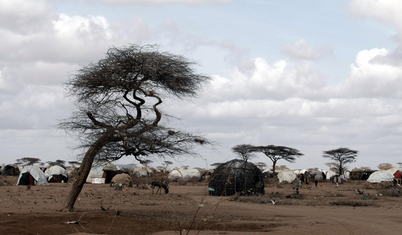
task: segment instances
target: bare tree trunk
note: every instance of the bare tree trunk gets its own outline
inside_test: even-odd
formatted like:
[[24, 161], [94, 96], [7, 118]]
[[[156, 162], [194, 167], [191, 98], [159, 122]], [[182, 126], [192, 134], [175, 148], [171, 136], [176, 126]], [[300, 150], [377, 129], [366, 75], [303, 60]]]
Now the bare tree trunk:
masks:
[[274, 161], [273, 162], [273, 178], [275, 182], [279, 181], [278, 177], [276, 176], [276, 172], [275, 167], [276, 169], [276, 163], [278, 162]]
[[66, 211], [72, 212], [74, 208], [74, 205], [85, 183], [91, 169], [94, 160], [97, 154], [107, 142], [108, 138], [113, 134], [113, 131], [107, 131], [104, 135], [99, 138], [88, 150], [85, 155], [83, 159], [80, 167], [78, 171], [77, 178], [73, 184], [69, 194], [63, 206], [63, 210]]

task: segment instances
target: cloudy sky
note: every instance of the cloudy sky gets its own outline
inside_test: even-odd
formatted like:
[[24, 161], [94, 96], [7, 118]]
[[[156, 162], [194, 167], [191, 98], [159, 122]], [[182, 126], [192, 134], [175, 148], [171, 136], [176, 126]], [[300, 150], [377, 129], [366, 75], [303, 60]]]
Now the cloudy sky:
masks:
[[[108, 48], [114, 46], [157, 44], [161, 46], [161, 50], [183, 55], [199, 63], [197, 71], [212, 78], [198, 98], [190, 102], [171, 102], [165, 109], [180, 119], [179, 127], [201, 133], [218, 144], [212, 149], [199, 149], [200, 158], [185, 158], [173, 162], [175, 166], [185, 165], [202, 167], [236, 158], [230, 149], [237, 144], [268, 145], [282, 145], [298, 149], [305, 155], [293, 163], [277, 162], [293, 169], [313, 167], [326, 168], [325, 163], [330, 160], [322, 158], [323, 151], [344, 147], [359, 151], [358, 161], [349, 168], [365, 166], [375, 169], [379, 163], [402, 163], [402, 13], [402, 0], [337, 0], [331, 1], [309, 0], [71, 0], [0, 0], [0, 163], [14, 163], [17, 158], [36, 157], [44, 162], [58, 160], [75, 161], [74, 140], [55, 128], [60, 119], [69, 117], [74, 108], [72, 100], [66, 98], [62, 83], [81, 66], [100, 60]], [[259, 155], [252, 161], [271, 163], [267, 157]], [[136, 163], [131, 159], [125, 158], [118, 163]]]

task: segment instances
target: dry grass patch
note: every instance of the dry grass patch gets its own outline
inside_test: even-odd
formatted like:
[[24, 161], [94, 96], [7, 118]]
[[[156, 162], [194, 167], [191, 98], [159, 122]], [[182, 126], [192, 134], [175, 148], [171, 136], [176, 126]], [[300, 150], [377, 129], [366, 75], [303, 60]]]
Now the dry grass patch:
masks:
[[338, 201], [333, 201], [329, 203], [330, 205], [335, 206], [345, 206], [362, 207], [375, 206], [375, 203], [370, 201], [364, 201], [346, 200], [336, 200]]
[[400, 197], [401, 195], [401, 189], [400, 187], [396, 188], [394, 187], [392, 188], [387, 188], [378, 190], [377, 192], [383, 196], [387, 196]]

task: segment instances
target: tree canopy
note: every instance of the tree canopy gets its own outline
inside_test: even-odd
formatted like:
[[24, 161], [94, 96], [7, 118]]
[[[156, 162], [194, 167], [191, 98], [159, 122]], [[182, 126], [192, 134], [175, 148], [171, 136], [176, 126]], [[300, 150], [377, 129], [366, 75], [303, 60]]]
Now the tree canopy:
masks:
[[39, 158], [27, 157], [23, 157], [25, 158], [17, 159], [16, 160], [16, 165], [33, 165], [40, 162], [41, 160]]
[[275, 168], [278, 161], [282, 159], [287, 161], [289, 162], [293, 162], [297, 159], [295, 158], [302, 156], [303, 154], [299, 152], [299, 150], [292, 148], [284, 146], [267, 145], [269, 146], [259, 146], [255, 147], [255, 151], [263, 153], [270, 159], [273, 163], [272, 169], [275, 176]]
[[357, 158], [358, 151], [349, 149], [350, 148], [345, 148], [341, 147], [341, 148], [325, 151], [324, 152], [323, 156], [324, 158], [328, 158], [334, 161], [333, 166], [336, 170], [339, 175], [344, 175], [345, 165], [356, 161], [356, 156]]
[[69, 133], [77, 134], [81, 143], [78, 147], [86, 149], [78, 174], [80, 178], [75, 182], [64, 209], [72, 210], [76, 198], [80, 192], [94, 160], [113, 161], [125, 156], [132, 156], [142, 164], [149, 161], [149, 157], [154, 156], [163, 158], [184, 155], [197, 155], [194, 151], [194, 145], [211, 143], [200, 135], [172, 128], [162, 121], [162, 117], [170, 116], [162, 112], [161, 105], [165, 99], [187, 99], [195, 97], [200, 90], [204, 82], [208, 81], [209, 77], [195, 73], [193, 69], [194, 63], [181, 56], [159, 51], [157, 46], [150, 45], [144, 46], [131, 45], [123, 48], [110, 48], [103, 59], [85, 66], [72, 76], [66, 84], [67, 91], [70, 96], [76, 98], [76, 105], [77, 109], [70, 118], [62, 121], [59, 126]]
[[237, 145], [232, 148], [232, 151], [237, 154], [240, 158], [247, 162], [252, 158], [256, 157], [255, 156], [255, 147], [249, 144], [239, 144], [241, 145]]

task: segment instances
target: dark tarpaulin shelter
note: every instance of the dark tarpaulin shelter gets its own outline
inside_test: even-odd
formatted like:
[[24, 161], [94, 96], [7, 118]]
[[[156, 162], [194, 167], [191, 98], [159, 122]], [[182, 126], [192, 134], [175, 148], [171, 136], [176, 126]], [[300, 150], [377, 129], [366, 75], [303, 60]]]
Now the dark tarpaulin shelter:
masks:
[[6, 165], [3, 170], [4, 174], [8, 176], [18, 176], [20, 173], [20, 171], [18, 167], [14, 165]]
[[112, 163], [108, 163], [103, 169], [103, 173], [102, 178], [105, 178], [105, 183], [107, 184], [111, 183], [114, 176], [121, 173], [121, 171], [119, 167]]
[[222, 164], [217, 167], [212, 174], [209, 183], [209, 194], [213, 196], [229, 196], [234, 194], [239, 193], [243, 195], [260, 194], [265, 194], [264, 187], [263, 175], [260, 169], [254, 164], [243, 160], [235, 159]]

